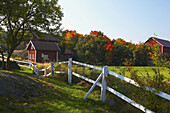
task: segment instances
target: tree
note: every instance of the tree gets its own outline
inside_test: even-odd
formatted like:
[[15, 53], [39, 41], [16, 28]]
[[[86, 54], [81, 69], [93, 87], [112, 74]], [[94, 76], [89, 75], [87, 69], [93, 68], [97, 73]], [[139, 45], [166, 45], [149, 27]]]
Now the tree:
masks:
[[4, 51], [6, 51], [5, 45], [4, 41], [5, 42], [6, 35], [5, 32], [1, 31], [0, 34], [0, 52], [2, 59], [2, 69], [5, 69], [4, 62]]
[[91, 30], [90, 35], [86, 35], [84, 36], [79, 38], [77, 43], [75, 49], [77, 52], [77, 53], [79, 60], [80, 60], [87, 63], [96, 64], [100, 65], [105, 63], [106, 65], [106, 56], [105, 58], [106, 51], [104, 47], [102, 47], [106, 44], [112, 43], [111, 42], [111, 40], [100, 31], [92, 31]]
[[58, 0], [1, 0], [0, 3], [0, 29], [4, 29], [6, 31], [7, 37], [5, 40], [6, 47], [8, 52], [6, 69], [8, 69], [9, 64], [9, 60], [13, 52], [18, 45], [23, 41], [28, 38], [29, 38], [29, 33], [34, 32], [37, 34], [46, 33], [47, 33], [53, 36], [60, 35], [61, 31], [60, 27], [61, 23], [60, 22], [63, 16], [63, 14], [59, 5], [58, 4]]
[[151, 64], [151, 60], [150, 55], [151, 57], [150, 53], [151, 54], [153, 50], [152, 50], [151, 46], [147, 45], [149, 44], [142, 43], [138, 45], [136, 45], [136, 50], [134, 52], [134, 57], [133, 62], [134, 60], [134, 65], [141, 66], [146, 66]]
[[59, 45], [61, 49], [62, 50], [60, 55], [63, 56], [59, 58], [65, 57], [64, 56], [65, 52], [69, 50], [71, 50], [74, 54], [74, 56], [72, 56], [74, 60], [75, 59], [76, 61], [77, 57], [77, 51], [73, 48], [75, 48], [76, 44], [78, 41], [79, 37], [82, 37], [83, 35], [78, 33], [75, 31], [70, 30], [66, 30], [62, 32], [62, 38], [60, 43], [59, 44]]

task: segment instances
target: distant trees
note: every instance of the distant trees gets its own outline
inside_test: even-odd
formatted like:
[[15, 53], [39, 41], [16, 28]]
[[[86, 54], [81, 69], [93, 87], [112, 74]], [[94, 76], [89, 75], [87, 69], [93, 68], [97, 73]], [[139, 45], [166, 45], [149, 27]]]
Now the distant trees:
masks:
[[103, 46], [106, 44], [111, 43], [111, 40], [100, 31], [91, 31], [89, 35], [86, 35], [79, 38], [77, 44], [76, 42], [76, 47], [74, 48], [77, 52], [78, 59], [81, 61], [84, 61], [88, 63], [97, 64], [107, 63], [105, 62], [106, 60], [106, 56], [105, 58], [106, 51]]
[[115, 40], [113, 39], [112, 41], [105, 35], [100, 31], [91, 31], [89, 34], [83, 35], [80, 34], [75, 31], [71, 31], [67, 30], [63, 33], [62, 43], [60, 45], [62, 51], [66, 51], [70, 49], [70, 50], [74, 52], [74, 59], [77, 60], [88, 63], [99, 65], [125, 65], [126, 61], [131, 62], [131, 65], [142, 66], [150, 65], [153, 64], [153, 56], [156, 48], [144, 43], [136, 44], [130, 43], [132, 42], [127, 42], [124, 40], [120, 38], [119, 38]]

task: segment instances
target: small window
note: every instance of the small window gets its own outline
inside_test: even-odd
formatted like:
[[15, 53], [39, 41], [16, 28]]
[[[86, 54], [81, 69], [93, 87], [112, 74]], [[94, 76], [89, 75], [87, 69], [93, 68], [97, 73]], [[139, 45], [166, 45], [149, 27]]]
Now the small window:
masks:
[[31, 46], [31, 49], [33, 49], [33, 46]]
[[30, 60], [31, 58], [31, 53], [30, 55]]
[[34, 59], [34, 54], [32, 54], [32, 59]]

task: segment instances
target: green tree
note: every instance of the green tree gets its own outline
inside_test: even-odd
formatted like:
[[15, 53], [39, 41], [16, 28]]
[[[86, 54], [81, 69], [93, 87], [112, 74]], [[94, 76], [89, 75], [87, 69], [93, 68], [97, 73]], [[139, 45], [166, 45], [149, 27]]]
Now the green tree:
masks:
[[29, 32], [35, 32], [36, 34], [47, 33], [54, 36], [55, 35], [59, 35], [61, 31], [60, 27], [61, 23], [60, 22], [63, 16], [63, 14], [59, 5], [58, 4], [58, 0], [1, 0], [0, 3], [0, 28], [5, 30], [7, 34], [7, 38], [5, 40], [6, 47], [8, 52], [6, 69], [8, 69], [9, 64], [9, 60], [13, 52], [18, 45], [23, 41], [29, 37]]
[[133, 58], [134, 65], [142, 66], [146, 66], [151, 64], [152, 60], [150, 56], [151, 56], [150, 52], [151, 54], [153, 52], [152, 47], [146, 44], [142, 43], [136, 46], [136, 50], [134, 52], [134, 60]]
[[111, 40], [101, 32], [99, 31], [91, 31], [90, 35], [86, 35], [82, 37], [79, 38], [75, 48], [76, 52], [77, 50], [78, 59], [84, 62], [85, 62], [93, 64], [98, 64], [100, 65], [105, 63], [106, 65], [106, 56], [105, 58], [106, 51], [104, 47], [102, 47], [106, 44], [111, 43]]

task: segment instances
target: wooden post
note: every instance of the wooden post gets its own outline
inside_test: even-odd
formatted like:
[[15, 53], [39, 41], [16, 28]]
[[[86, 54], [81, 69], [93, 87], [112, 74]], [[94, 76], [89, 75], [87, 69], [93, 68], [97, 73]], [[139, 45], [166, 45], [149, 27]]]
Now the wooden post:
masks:
[[47, 76], [47, 67], [45, 67], [44, 74], [44, 76]]
[[68, 67], [68, 83], [71, 84], [72, 84], [72, 58], [69, 58]]
[[103, 73], [102, 81], [101, 94], [101, 101], [104, 102], [105, 102], [105, 98], [107, 86], [107, 83], [105, 79], [107, 77], [108, 71], [108, 66], [104, 66], [103, 69], [102, 73]]
[[51, 76], [53, 76], [54, 75], [53, 66], [54, 65], [52, 61], [51, 64]]
[[31, 69], [31, 62], [29, 62], [29, 69]]
[[35, 70], [35, 65], [33, 65], [33, 75]]

